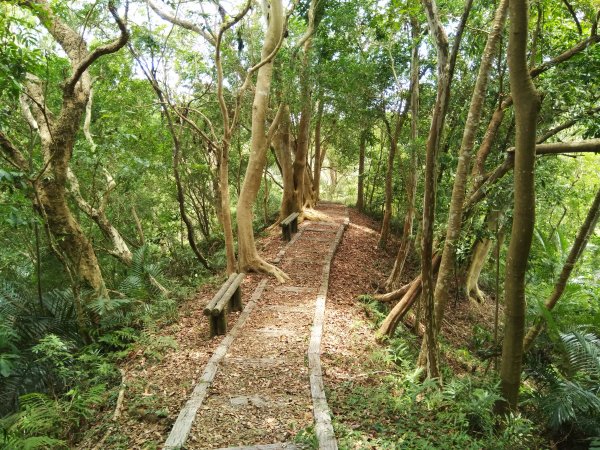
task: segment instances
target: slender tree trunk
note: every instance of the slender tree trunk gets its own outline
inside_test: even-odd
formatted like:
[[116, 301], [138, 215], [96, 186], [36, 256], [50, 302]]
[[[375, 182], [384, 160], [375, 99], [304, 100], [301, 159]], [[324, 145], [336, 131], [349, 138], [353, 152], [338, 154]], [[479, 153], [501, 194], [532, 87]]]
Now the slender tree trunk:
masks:
[[393, 179], [393, 174], [395, 154], [397, 149], [397, 143], [392, 134], [391, 128], [388, 121], [386, 119], [386, 125], [390, 139], [390, 146], [388, 155], [385, 179], [385, 187], [384, 191], [385, 195], [384, 206], [384, 211], [378, 244], [378, 248], [385, 248], [389, 234], [392, 211]]
[[296, 201], [297, 202], [296, 209], [301, 212], [309, 200], [305, 196], [306, 189], [305, 184], [305, 173], [307, 165], [308, 149], [310, 134], [310, 125], [312, 109], [308, 81], [303, 82], [302, 96], [304, 99], [298, 130], [298, 137], [296, 143], [295, 157], [293, 164], [294, 186]]
[[[287, 277], [282, 271], [268, 263], [258, 255], [255, 244], [252, 223], [252, 210], [259, 188], [263, 169], [266, 163], [266, 154], [269, 143], [269, 138], [265, 126], [272, 75], [274, 54], [269, 60], [268, 58], [277, 48], [283, 32], [283, 9], [281, 0], [272, 0], [269, 12], [269, 21], [261, 54], [261, 58], [268, 61], [258, 69], [254, 100], [252, 110], [252, 126], [251, 151], [246, 172], [238, 201], [237, 210], [239, 261], [241, 271], [258, 271], [272, 274], [282, 283]], [[274, 122], [271, 127], [275, 126]]]
[[372, 178], [370, 191], [368, 203], [368, 210], [372, 210], [373, 197], [376, 184], [375, 180], [378, 179], [382, 161], [383, 157], [384, 142], [385, 142], [384, 132], [382, 129], [381, 133], [380, 144], [380, 150], [378, 159], [374, 174]]
[[166, 98], [156, 79], [150, 77], [149, 80], [156, 93], [158, 98], [161, 103], [163, 110], [172, 139], [173, 143], [173, 173], [175, 180], [177, 201], [181, 219], [185, 224], [187, 235], [187, 239], [191, 249], [202, 266], [210, 270], [208, 262], [197, 246], [195, 235], [194, 226], [186, 211], [185, 204], [185, 195], [181, 178], [179, 167], [181, 160], [181, 154], [180, 143]]
[[[545, 308], [550, 312], [557, 303], [565, 290], [568, 280], [579, 258], [585, 249], [591, 235], [594, 231], [600, 216], [600, 188], [599, 188], [586, 217], [578, 232], [561, 272], [552, 292], [546, 301]], [[530, 328], [525, 337], [523, 347], [525, 352], [530, 349], [535, 339], [542, 331], [544, 323], [542, 319], [538, 318], [535, 324]]]
[[365, 155], [366, 145], [367, 131], [365, 130], [360, 133], [359, 154], [359, 164], [357, 186], [357, 198], [356, 207], [359, 212], [364, 212], [364, 188], [365, 166]]
[[505, 22], [508, 5], [508, 0], [501, 0], [497, 9], [493, 25], [485, 46], [464, 130], [458, 161], [449, 210], [445, 241], [435, 291], [436, 333], [440, 330], [444, 314], [445, 307], [450, 297], [450, 287], [454, 280], [456, 245], [460, 235], [463, 215], [463, 205], [466, 194], [467, 178], [476, 134], [481, 118], [490, 71], [496, 46], [501, 37]]
[[229, 146], [227, 138], [223, 140], [220, 150], [219, 173], [219, 194], [220, 216], [224, 234], [227, 265], [227, 273], [230, 274], [235, 272], [237, 268], [235, 253], [233, 231], [231, 215], [229, 177]]
[[385, 248], [389, 237], [392, 213], [393, 189], [393, 178], [395, 154], [397, 153], [398, 142], [401, 130], [405, 120], [408, 109], [408, 103], [407, 101], [402, 112], [398, 111], [395, 125], [393, 131], [388, 120], [384, 119], [390, 139], [390, 150], [388, 156], [387, 167], [385, 181], [385, 194], [384, 213], [380, 235], [378, 244], [379, 248]]
[[426, 332], [424, 336], [419, 365], [426, 368], [428, 378], [439, 378], [438, 352], [434, 308], [434, 291], [432, 257], [433, 253], [433, 233], [436, 197], [436, 161], [450, 93], [449, 78], [448, 42], [446, 33], [440, 21], [435, 0], [421, 0], [427, 15], [430, 33], [437, 47], [437, 95], [432, 115], [432, 119], [426, 146], [426, 162], [424, 188], [423, 213], [421, 252], [421, 258], [422, 296], [425, 312]]
[[505, 401], [499, 404], [499, 411], [504, 412], [508, 409], [516, 410], [521, 377], [525, 315], [525, 277], [535, 222], [535, 201], [534, 180], [536, 125], [540, 101], [527, 66], [528, 4], [528, 0], [510, 0], [510, 35], [508, 49], [509, 78], [516, 116], [516, 142], [514, 180], [514, 207], [512, 232], [507, 256], [505, 282], [505, 306], [504, 335], [500, 376], [502, 393]]
[[415, 204], [416, 198], [416, 189], [418, 180], [417, 151], [419, 103], [419, 61], [418, 48], [420, 40], [419, 23], [415, 16], [411, 16], [411, 30], [413, 45], [411, 52], [411, 79], [410, 86], [411, 98], [410, 102], [411, 118], [411, 136], [410, 165], [406, 182], [407, 208], [403, 228], [403, 232], [399, 248], [392, 271], [386, 283], [386, 290], [390, 291], [399, 287], [405, 263], [409, 253], [412, 241], [413, 224], [416, 210]]
[[293, 164], [291, 155], [290, 134], [290, 124], [289, 107], [285, 105], [278, 131], [275, 136], [273, 144], [282, 175], [283, 187], [282, 198], [278, 222], [282, 220], [292, 213], [297, 211], [297, 204], [295, 196], [293, 173]]
[[[471, 253], [471, 260], [466, 273], [465, 282], [465, 291], [470, 301], [477, 303], [482, 303], [484, 299], [484, 295], [479, 288], [479, 278], [482, 270], [486, 262], [493, 243], [492, 239], [488, 237], [483, 237], [477, 240]], [[487, 213], [485, 223], [487, 234], [495, 233], [499, 222], [501, 220], [503, 212], [499, 210], [492, 210]]]
[[315, 203], [319, 201], [320, 197], [320, 189], [321, 167], [322, 162], [321, 155], [321, 150], [322, 146], [321, 137], [322, 119], [324, 107], [324, 102], [321, 97], [317, 112], [317, 118], [315, 128], [315, 143], [314, 164], [313, 187], [313, 198]]

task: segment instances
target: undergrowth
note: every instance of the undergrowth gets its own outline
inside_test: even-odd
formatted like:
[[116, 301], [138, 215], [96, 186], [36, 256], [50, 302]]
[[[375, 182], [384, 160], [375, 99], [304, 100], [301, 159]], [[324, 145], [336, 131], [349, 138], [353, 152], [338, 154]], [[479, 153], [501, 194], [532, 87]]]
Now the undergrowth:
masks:
[[[335, 432], [341, 449], [429, 449], [433, 448], [456, 449], [518, 449], [541, 448], [537, 427], [528, 419], [520, 415], [513, 415], [499, 422], [493, 411], [493, 405], [499, 398], [498, 387], [492, 380], [467, 376], [463, 377], [448, 377], [441, 389], [436, 380], [422, 380], [422, 373], [415, 365], [418, 348], [416, 340], [411, 334], [406, 333], [392, 340], [373, 354], [366, 367], [372, 374], [366, 379], [346, 381], [331, 388], [328, 396], [334, 415]], [[450, 373], [447, 367], [444, 373]]]
[[76, 292], [70, 289], [55, 290], [40, 297], [14, 284], [0, 280], [0, 418], [0, 450], [51, 449], [72, 448], [84, 435], [87, 428], [104, 416], [109, 417], [114, 410], [122, 375], [116, 366], [134, 351], [138, 351], [148, 360], [159, 361], [167, 351], [177, 348], [174, 339], [157, 335], [163, 325], [176, 321], [178, 292], [166, 289], [167, 285], [162, 269], [148, 247], [144, 246], [135, 252], [133, 264], [119, 282], [110, 299], [97, 299], [85, 305], [89, 321], [84, 324], [87, 332], [81, 333], [82, 324], [77, 318], [74, 306]]

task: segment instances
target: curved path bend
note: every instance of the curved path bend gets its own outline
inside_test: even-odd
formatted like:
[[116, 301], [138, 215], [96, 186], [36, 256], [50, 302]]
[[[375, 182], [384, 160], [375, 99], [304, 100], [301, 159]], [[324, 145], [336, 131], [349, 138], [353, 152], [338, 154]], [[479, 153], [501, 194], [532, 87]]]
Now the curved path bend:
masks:
[[330, 222], [303, 222], [298, 232], [273, 261], [290, 276], [291, 280], [281, 286], [272, 278], [262, 280], [252, 294], [244, 293], [245, 308], [233, 327], [214, 352], [193, 392], [181, 411], [164, 445], [164, 450], [183, 449], [256, 450], [288, 450], [302, 448], [290, 442], [299, 431], [313, 424], [320, 449], [327, 450], [337, 449], [330, 412], [325, 395], [321, 370], [320, 349], [331, 262], [349, 221], [346, 207], [340, 204], [320, 202], [317, 209], [331, 218]]

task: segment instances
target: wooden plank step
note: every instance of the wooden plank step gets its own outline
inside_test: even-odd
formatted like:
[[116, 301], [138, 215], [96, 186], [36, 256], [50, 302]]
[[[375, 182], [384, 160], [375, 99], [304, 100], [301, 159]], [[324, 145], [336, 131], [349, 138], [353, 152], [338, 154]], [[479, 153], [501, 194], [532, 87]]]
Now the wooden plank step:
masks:
[[262, 366], [272, 366], [280, 364], [284, 364], [287, 360], [284, 358], [274, 358], [268, 357], [262, 358], [240, 357], [226, 357], [223, 361], [223, 365], [235, 364], [239, 365]]
[[[338, 224], [334, 222], [311, 222], [315, 225], [329, 227], [337, 228]], [[305, 225], [305, 230], [308, 226], [310, 225]]]
[[269, 309], [274, 311], [290, 313], [309, 314], [314, 314], [314, 306], [311, 302], [310, 308], [300, 307], [296, 307], [281, 305], [261, 305], [261, 308]]
[[289, 260], [285, 261], [286, 263], [291, 264], [303, 264], [320, 265], [325, 264], [326, 260], [321, 259], [309, 258], [305, 258], [299, 257], [297, 258], [292, 258]]
[[301, 450], [307, 447], [302, 446], [292, 443], [274, 443], [276, 444], [257, 445], [249, 446], [220, 448], [214, 450]]
[[329, 233], [335, 233], [336, 231], [335, 229], [331, 227], [327, 228], [307, 227], [303, 229], [306, 232], [310, 232]]
[[245, 331], [251, 333], [251, 332], [265, 334], [273, 337], [288, 336], [295, 336], [305, 334], [297, 330], [289, 329], [285, 328], [265, 327], [266, 328], [249, 329]]
[[311, 237], [305, 236], [302, 240], [302, 242], [310, 241], [313, 242], [331, 242], [334, 240], [331, 238], [325, 238]]
[[317, 289], [313, 287], [297, 286], [278, 286], [273, 290], [276, 292], [283, 292], [304, 293], [311, 293], [315, 292], [316, 294]]

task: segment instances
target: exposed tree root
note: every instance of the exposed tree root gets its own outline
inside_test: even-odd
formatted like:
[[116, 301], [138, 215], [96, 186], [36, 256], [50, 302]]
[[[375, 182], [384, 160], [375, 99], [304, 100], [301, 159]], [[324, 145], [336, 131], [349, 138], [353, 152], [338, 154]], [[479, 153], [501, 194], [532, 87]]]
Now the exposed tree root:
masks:
[[415, 302], [419, 298], [422, 289], [421, 276], [419, 275], [410, 283], [410, 287], [406, 293], [398, 303], [394, 307], [388, 315], [380, 327], [377, 333], [377, 340], [381, 341], [386, 337], [392, 336], [396, 329], [399, 323]]
[[[381, 325], [377, 333], [377, 340], [381, 341], [386, 337], [391, 337], [395, 331], [399, 323], [421, 295], [422, 285], [421, 275], [419, 275], [409, 284], [409, 288], [399, 302], [394, 307]], [[434, 254], [432, 262], [432, 271], [435, 274], [439, 268], [441, 258], [439, 254]]]
[[412, 328], [414, 333], [420, 337], [423, 337], [425, 333], [425, 326], [421, 323], [419, 321], [418, 328], [416, 328], [416, 315], [412, 313], [409, 313], [404, 320], [404, 323], [411, 328]]
[[468, 293], [468, 297], [471, 304], [479, 306], [479, 305], [484, 304], [483, 303], [485, 299], [485, 295], [481, 289], [480, 290], [479, 286], [477, 282], [471, 288], [469, 292]]
[[326, 214], [311, 208], [304, 208], [299, 217], [299, 221], [304, 220], [308, 220], [316, 222], [335, 222], [332, 218]]
[[406, 293], [410, 289], [411, 283], [408, 283], [403, 286], [391, 292], [377, 295], [373, 296], [373, 299], [382, 302], [389, 302], [401, 299]]
[[286, 273], [277, 267], [273, 265], [268, 263], [263, 259], [257, 256], [256, 256], [248, 261], [244, 262], [241, 268], [243, 272], [254, 272], [267, 274], [272, 276], [276, 278], [278, 282], [282, 284], [291, 279]]

